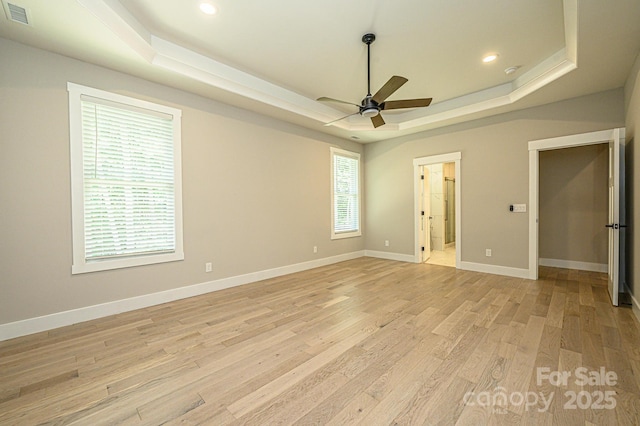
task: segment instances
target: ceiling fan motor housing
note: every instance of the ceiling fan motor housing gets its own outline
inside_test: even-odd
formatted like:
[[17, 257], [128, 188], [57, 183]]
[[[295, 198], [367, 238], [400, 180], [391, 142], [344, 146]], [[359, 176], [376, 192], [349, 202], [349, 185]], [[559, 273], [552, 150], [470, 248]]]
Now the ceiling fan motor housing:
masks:
[[379, 114], [380, 110], [378, 103], [373, 100], [371, 96], [367, 96], [362, 102], [362, 106], [360, 108], [360, 114], [364, 117], [370, 118], [375, 116]]

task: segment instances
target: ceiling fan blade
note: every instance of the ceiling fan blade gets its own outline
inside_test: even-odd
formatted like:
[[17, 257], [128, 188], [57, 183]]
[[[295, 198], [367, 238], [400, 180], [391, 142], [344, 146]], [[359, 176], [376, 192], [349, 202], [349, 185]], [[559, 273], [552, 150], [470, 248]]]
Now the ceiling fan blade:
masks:
[[335, 120], [329, 122], [324, 124], [324, 126], [327, 126], [332, 125], [332, 124], [347, 118], [354, 115], [359, 114], [359, 112], [355, 112], [355, 113], [350, 114]]
[[323, 101], [334, 102], [351, 105], [358, 107], [360, 107], [360, 105], [353, 103], [336, 99], [331, 98], [327, 97], [321, 97], [316, 100], [318, 101]]
[[424, 98], [420, 99], [399, 100], [383, 102], [380, 106], [380, 110], [388, 110], [406, 108], [410, 108], [425, 107], [430, 105], [432, 98]]
[[392, 94], [409, 80], [405, 78], [400, 76], [392, 76], [383, 87], [378, 90], [378, 91], [372, 98], [375, 102], [379, 104], [383, 102]]
[[374, 128], [380, 127], [381, 126], [385, 124], [385, 122], [381, 115], [382, 114], [379, 114], [370, 118], [373, 124]]

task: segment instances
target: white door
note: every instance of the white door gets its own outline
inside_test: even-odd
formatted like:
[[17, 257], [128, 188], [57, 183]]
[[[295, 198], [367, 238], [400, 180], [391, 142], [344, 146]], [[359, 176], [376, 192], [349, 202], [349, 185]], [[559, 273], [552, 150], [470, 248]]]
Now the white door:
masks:
[[431, 248], [430, 247], [430, 199], [429, 168], [422, 166], [421, 193], [421, 208], [420, 231], [420, 242], [422, 253], [421, 261], [426, 262], [430, 257]]
[[611, 299], [614, 306], [618, 306], [618, 300], [620, 276], [620, 233], [621, 205], [623, 205], [623, 197], [621, 175], [620, 171], [624, 164], [624, 159], [621, 154], [620, 140], [616, 131], [613, 140], [609, 142], [609, 180], [608, 184], [609, 204], [608, 224], [606, 226], [608, 229], [608, 246], [609, 250], [608, 261], [608, 288]]

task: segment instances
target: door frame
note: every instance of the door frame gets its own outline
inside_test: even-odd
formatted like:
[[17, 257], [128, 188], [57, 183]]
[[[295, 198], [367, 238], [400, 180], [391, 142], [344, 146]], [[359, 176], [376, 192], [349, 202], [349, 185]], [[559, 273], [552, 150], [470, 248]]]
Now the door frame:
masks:
[[417, 158], [413, 159], [414, 174], [414, 263], [421, 263], [420, 229], [421, 211], [420, 199], [421, 197], [421, 174], [420, 172], [421, 166], [443, 163], [455, 163], [455, 204], [456, 226], [456, 235], [455, 239], [456, 249], [456, 268], [459, 269], [461, 260], [461, 226], [462, 222], [461, 211], [461, 152], [453, 152], [449, 153]]
[[[529, 265], [528, 278], [534, 280], [538, 280], [539, 252], [539, 234], [538, 230], [539, 212], [539, 155], [540, 151], [550, 150], [607, 143], [616, 139], [620, 141], [621, 150], [624, 150], [625, 128], [616, 128], [607, 130], [572, 135], [531, 141], [528, 143], [529, 155], [529, 202], [530, 206], [529, 223]], [[619, 172], [624, 173], [624, 169]]]

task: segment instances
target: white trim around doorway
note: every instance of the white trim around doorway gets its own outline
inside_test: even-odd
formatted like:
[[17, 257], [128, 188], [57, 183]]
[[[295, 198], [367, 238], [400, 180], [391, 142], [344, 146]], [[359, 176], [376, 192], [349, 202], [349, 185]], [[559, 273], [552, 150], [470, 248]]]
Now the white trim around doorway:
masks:
[[413, 159], [414, 174], [414, 263], [421, 263], [421, 250], [419, 237], [421, 216], [420, 205], [420, 187], [421, 179], [420, 166], [455, 162], [455, 202], [456, 228], [455, 232], [456, 256], [456, 268], [460, 269], [461, 259], [461, 163], [461, 152], [453, 152], [444, 154], [417, 158]]
[[625, 128], [616, 128], [607, 130], [529, 141], [528, 145], [529, 155], [529, 202], [530, 206], [529, 223], [529, 261], [528, 278], [534, 280], [538, 280], [539, 252], [539, 235], [538, 231], [539, 211], [539, 155], [540, 151], [550, 150], [583, 146], [605, 143], [620, 137], [624, 142], [625, 132]]

